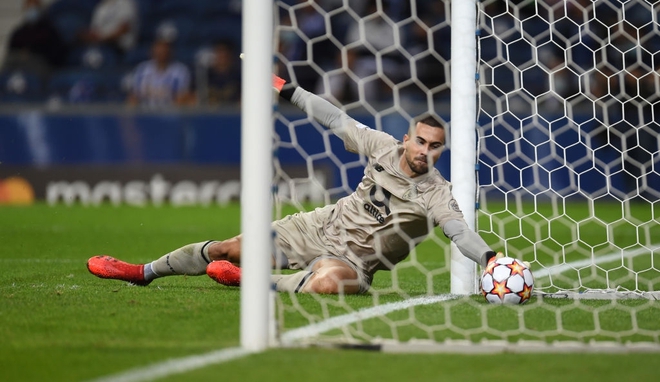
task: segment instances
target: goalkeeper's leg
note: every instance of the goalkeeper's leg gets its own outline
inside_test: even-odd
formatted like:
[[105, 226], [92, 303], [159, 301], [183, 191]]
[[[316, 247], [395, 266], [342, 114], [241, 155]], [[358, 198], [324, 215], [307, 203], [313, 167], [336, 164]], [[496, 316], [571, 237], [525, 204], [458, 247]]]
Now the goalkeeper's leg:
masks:
[[156, 260], [144, 266], [144, 275], [146, 280], [152, 280], [159, 277], [175, 275], [189, 275], [194, 276], [206, 274], [206, 268], [212, 261], [219, 260], [227, 260], [236, 264], [240, 262], [241, 242], [240, 235], [233, 238], [222, 241], [209, 241], [192, 244], [185, 246], [167, 254]]
[[[358, 272], [344, 261], [333, 258], [321, 258], [313, 264], [308, 282], [300, 288], [299, 292], [308, 293], [337, 294], [355, 294], [360, 292], [360, 282]], [[278, 290], [288, 291], [288, 289], [278, 287], [278, 283], [275, 284]]]
[[188, 275], [195, 276], [205, 274], [206, 266], [212, 261], [209, 253], [211, 246], [221, 242], [209, 241], [186, 245], [171, 252], [150, 263], [144, 265], [144, 275], [146, 280], [152, 280], [160, 277], [176, 275]]
[[[365, 282], [361, 280], [356, 270], [345, 262], [334, 258], [319, 258], [310, 268], [291, 274], [277, 274], [271, 275], [271, 281], [277, 292], [336, 294], [353, 294], [365, 291], [368, 287]], [[213, 261], [207, 268], [207, 274], [214, 280], [226, 286], [240, 286], [241, 269], [228, 261]]]
[[123, 280], [141, 286], [147, 285], [153, 280], [160, 277], [176, 275], [202, 275], [206, 273], [206, 268], [212, 260], [227, 260], [238, 263], [240, 259], [240, 237], [235, 237], [224, 241], [208, 241], [186, 245], [162, 256], [155, 261], [145, 264], [130, 264], [106, 255], [95, 256], [88, 260], [87, 267], [92, 274], [102, 278]]

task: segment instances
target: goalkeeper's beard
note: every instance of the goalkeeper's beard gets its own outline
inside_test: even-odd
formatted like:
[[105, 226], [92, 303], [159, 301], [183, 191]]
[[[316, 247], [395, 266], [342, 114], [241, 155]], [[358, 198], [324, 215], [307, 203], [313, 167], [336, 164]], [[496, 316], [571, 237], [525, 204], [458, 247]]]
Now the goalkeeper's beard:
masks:
[[424, 156], [419, 156], [412, 159], [406, 156], [406, 161], [409, 167], [415, 174], [422, 175], [428, 173], [429, 169], [429, 162], [428, 157]]

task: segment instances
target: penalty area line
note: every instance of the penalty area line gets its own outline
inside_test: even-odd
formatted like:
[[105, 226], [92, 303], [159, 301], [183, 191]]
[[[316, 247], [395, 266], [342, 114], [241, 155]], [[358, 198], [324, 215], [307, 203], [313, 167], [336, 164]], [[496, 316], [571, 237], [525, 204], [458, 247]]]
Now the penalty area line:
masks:
[[360, 321], [384, 315], [396, 311], [405, 309], [416, 306], [425, 305], [456, 299], [462, 296], [448, 294], [432, 296], [424, 296], [367, 308], [343, 315], [333, 317], [321, 322], [296, 329], [288, 331], [282, 335], [281, 339], [284, 344], [288, 344], [308, 338], [317, 336], [322, 333]]
[[169, 360], [149, 365], [144, 367], [140, 367], [123, 372], [91, 380], [88, 382], [140, 382], [153, 380], [190, 371], [208, 366], [225, 362], [244, 357], [254, 352], [238, 347], [234, 347], [213, 351], [208, 353]]
[[649, 253], [660, 248], [660, 244], [653, 244], [651, 248], [640, 248], [618, 252], [577, 261], [567, 263], [538, 270], [533, 271], [535, 278], [539, 278], [556, 275], [568, 271], [582, 268], [588, 266], [601, 264], [623, 259], [632, 258]]
[[[321, 322], [296, 329], [291, 330], [283, 334], [281, 338], [283, 344], [288, 344], [308, 338], [315, 337], [322, 333], [348, 325], [359, 321], [368, 319], [383, 315], [399, 310], [405, 309], [416, 306], [429, 304], [451, 300], [462, 296], [447, 294], [442, 295], [420, 297], [373, 307], [350, 313], [345, 315], [333, 317]], [[624, 251], [588, 259], [571, 262], [557, 266], [533, 271], [534, 276], [538, 278], [556, 275], [572, 269], [580, 268], [590, 265], [595, 265], [623, 259], [636, 257], [650, 252], [648, 248], [639, 248], [637, 249]], [[653, 244], [652, 250], [660, 248], [660, 244]]]

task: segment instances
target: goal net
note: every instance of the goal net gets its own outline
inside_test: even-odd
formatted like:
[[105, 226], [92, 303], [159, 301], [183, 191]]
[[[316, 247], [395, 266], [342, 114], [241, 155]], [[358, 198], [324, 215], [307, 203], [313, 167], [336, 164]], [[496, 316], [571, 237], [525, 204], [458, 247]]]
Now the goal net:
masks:
[[[477, 183], [461, 207], [468, 217], [474, 211], [473, 226], [492, 248], [530, 263], [535, 279], [533, 298], [525, 305], [489, 305], [477, 289], [481, 269], [471, 268], [456, 275], [450, 242], [438, 228], [391, 271], [376, 272], [371, 289], [363, 295], [321, 295], [280, 293], [275, 296], [276, 343], [286, 346], [333, 344], [403, 350], [468, 351], [573, 349], [577, 351], [660, 350], [660, 219], [660, 126], [657, 118], [660, 107], [659, 6], [646, 0], [530, 0], [512, 1], [486, 0], [470, 4], [473, 17], [453, 19], [450, 0], [323, 0], [309, 1], [281, 0], [275, 5], [276, 70], [302, 87], [329, 100], [363, 124], [402, 139], [412, 118], [425, 113], [434, 114], [449, 126], [449, 135], [477, 136], [474, 146], [447, 147], [436, 167], [457, 188], [466, 179]], [[351, 192], [360, 181], [366, 159], [346, 152], [341, 141], [328, 130], [289, 105], [281, 102], [275, 116], [275, 194], [276, 218], [329, 203]], [[467, 81], [476, 91], [461, 102], [477, 109], [465, 132], [456, 131], [460, 116], [455, 114], [451, 71], [465, 52], [450, 45], [450, 35], [466, 23], [472, 33], [462, 37], [476, 46], [466, 56], [477, 68]], [[457, 172], [452, 160], [465, 153], [474, 157], [476, 166]], [[466, 293], [452, 294], [453, 277], [475, 287]]]

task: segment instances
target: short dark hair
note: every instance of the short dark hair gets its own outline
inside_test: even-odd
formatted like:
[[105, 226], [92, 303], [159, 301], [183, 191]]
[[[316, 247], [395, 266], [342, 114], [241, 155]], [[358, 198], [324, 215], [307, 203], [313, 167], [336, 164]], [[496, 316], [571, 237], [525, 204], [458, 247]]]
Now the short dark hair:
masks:
[[436, 117], [434, 115], [428, 114], [424, 114], [417, 117], [413, 120], [413, 126], [417, 124], [417, 123], [421, 123], [434, 127], [444, 128], [444, 126], [440, 120]]

